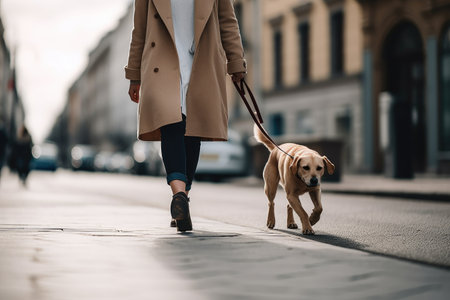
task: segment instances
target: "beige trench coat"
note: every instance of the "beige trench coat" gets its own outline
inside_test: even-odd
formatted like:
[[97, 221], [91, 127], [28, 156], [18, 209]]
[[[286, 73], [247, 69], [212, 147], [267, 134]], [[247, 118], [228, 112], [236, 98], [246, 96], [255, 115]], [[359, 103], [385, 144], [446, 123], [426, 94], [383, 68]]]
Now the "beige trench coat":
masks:
[[[186, 135], [200, 137], [204, 140], [227, 140], [227, 110], [226, 87], [226, 73], [246, 72], [246, 64], [237, 21], [234, 13], [233, 0], [195, 0], [194, 17], [194, 35], [195, 51], [191, 76], [186, 98], [187, 119], [186, 124]], [[151, 141], [160, 140], [160, 127], [169, 124], [178, 122], [182, 120], [180, 103], [180, 70], [174, 36], [174, 31], [171, 16], [171, 6], [169, 0], [135, 0], [134, 27], [132, 33], [128, 64], [125, 68], [126, 78], [132, 80], [141, 80], [140, 99], [138, 109], [138, 139]]]

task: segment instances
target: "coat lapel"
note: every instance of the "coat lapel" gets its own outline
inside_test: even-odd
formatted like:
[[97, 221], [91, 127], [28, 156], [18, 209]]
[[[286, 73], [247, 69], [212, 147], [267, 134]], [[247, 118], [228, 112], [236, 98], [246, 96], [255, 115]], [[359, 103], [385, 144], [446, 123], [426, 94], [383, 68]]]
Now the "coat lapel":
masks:
[[172, 18], [171, 8], [171, 4], [170, 0], [153, 0], [154, 5], [166, 27], [175, 45], [175, 38], [173, 25]]
[[[194, 35], [195, 45], [198, 45], [199, 40], [201, 35], [210, 16], [215, 0], [194, 0]], [[154, 5], [165, 25], [175, 45], [175, 38], [173, 25], [172, 18], [171, 8], [171, 4], [170, 0], [153, 0]]]
[[215, 0], [195, 0], [194, 11], [194, 36], [195, 46], [197, 47], [199, 40], [207, 22], [211, 14], [212, 9], [215, 2]]

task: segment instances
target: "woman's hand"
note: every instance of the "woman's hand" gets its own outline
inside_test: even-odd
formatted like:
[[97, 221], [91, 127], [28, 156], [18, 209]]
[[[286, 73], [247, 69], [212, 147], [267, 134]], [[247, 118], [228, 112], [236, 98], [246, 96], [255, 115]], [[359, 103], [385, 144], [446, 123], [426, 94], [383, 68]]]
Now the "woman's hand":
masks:
[[238, 73], [233, 73], [232, 76], [232, 80], [237, 83], [238, 83], [243, 79], [244, 79], [246, 73], [244, 72], [236, 72]]
[[130, 85], [128, 94], [129, 94], [131, 100], [136, 103], [139, 103], [139, 95], [140, 85], [140, 81], [136, 81], [132, 80], [131, 82], [130, 80]]

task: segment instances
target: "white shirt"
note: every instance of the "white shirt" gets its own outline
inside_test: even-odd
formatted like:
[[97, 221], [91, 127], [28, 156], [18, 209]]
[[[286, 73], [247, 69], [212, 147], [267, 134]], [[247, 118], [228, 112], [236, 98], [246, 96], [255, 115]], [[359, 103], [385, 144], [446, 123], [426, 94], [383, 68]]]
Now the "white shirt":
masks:
[[186, 95], [190, 79], [193, 61], [195, 47], [194, 42], [194, 0], [171, 0], [172, 18], [175, 36], [175, 42], [179, 60], [180, 68], [180, 87], [181, 109], [182, 113], [186, 115]]

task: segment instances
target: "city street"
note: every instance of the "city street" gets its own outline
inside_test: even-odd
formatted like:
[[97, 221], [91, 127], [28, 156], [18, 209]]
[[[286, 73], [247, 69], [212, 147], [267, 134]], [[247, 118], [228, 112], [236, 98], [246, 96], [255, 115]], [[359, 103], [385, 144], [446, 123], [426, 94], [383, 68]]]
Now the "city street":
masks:
[[[276, 230], [265, 230], [267, 204], [262, 187], [233, 184], [195, 183], [191, 195], [191, 209], [194, 225], [193, 234], [178, 234], [169, 226], [170, 216], [168, 209], [170, 193], [162, 178], [112, 174], [74, 173], [62, 170], [55, 173], [32, 173], [26, 189], [21, 186], [16, 178], [4, 171], [0, 187], [0, 299], [173, 299], [181, 297], [185, 299], [320, 299], [447, 299], [450, 292], [449, 254], [450, 204], [357, 196], [323, 194], [324, 215], [315, 227], [317, 236], [304, 238], [297, 230], [286, 230], [286, 201], [280, 189], [276, 201]], [[312, 207], [306, 198], [302, 201], [309, 211]], [[362, 250], [346, 249], [335, 245]], [[410, 260], [428, 263], [415, 263]]]
[[[280, 1], [258, 0], [209, 1], [119, 0], [107, 1], [0, 0], [0, 300], [186, 300], [273, 300], [450, 299], [450, 71], [450, 0], [367, 1], [357, 0]], [[263, 169], [276, 161], [282, 183], [292, 171], [298, 179], [315, 186], [320, 177], [322, 212], [319, 219], [318, 194], [313, 194], [316, 210], [308, 193], [300, 196], [300, 202], [314, 224], [312, 230], [290, 207], [284, 189], [268, 186], [270, 205], [264, 191]], [[186, 221], [186, 200], [172, 206], [180, 230], [193, 229], [184, 233], [172, 227], [171, 208], [172, 192], [162, 172], [175, 179], [190, 177], [195, 168], [196, 176], [188, 198], [193, 227]], [[305, 214], [295, 201], [288, 186], [290, 202], [305, 222]]]
[[[320, 221], [314, 226], [317, 236], [307, 238], [340, 246], [400, 257], [441, 266], [450, 267], [450, 203], [384, 198], [356, 195], [339, 195], [324, 193], [322, 197], [324, 211]], [[74, 195], [79, 194], [114, 199], [124, 205], [130, 204], [161, 208], [168, 211], [170, 200], [169, 189], [163, 178], [91, 173], [74, 173], [61, 171], [55, 176], [51, 173], [32, 173], [30, 180], [30, 188], [53, 193], [44, 197], [61, 197], [60, 193]], [[192, 215], [227, 223], [261, 229], [265, 229], [267, 213], [267, 202], [262, 186], [244, 186], [236, 184], [219, 184], [195, 182], [190, 196]], [[287, 201], [283, 190], [279, 189], [275, 202], [277, 222], [275, 229], [294, 234], [302, 235], [300, 230], [287, 230], [286, 225], [286, 209]], [[312, 211], [312, 203], [305, 194], [301, 199], [306, 211]], [[300, 224], [299, 218], [295, 216], [298, 224]]]

